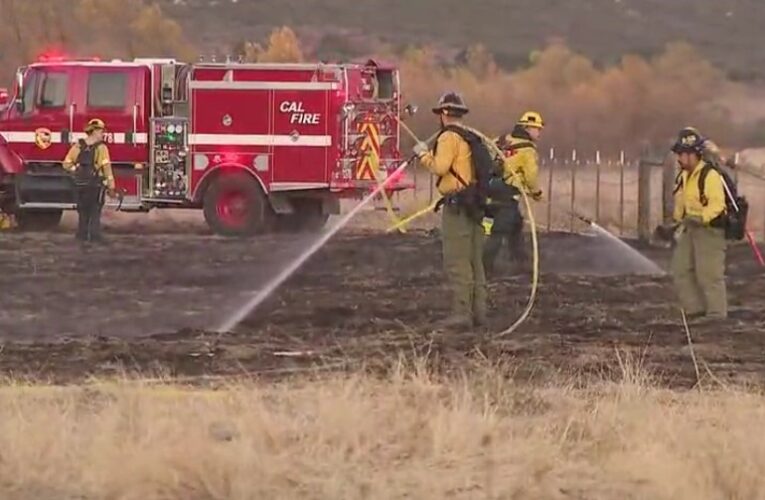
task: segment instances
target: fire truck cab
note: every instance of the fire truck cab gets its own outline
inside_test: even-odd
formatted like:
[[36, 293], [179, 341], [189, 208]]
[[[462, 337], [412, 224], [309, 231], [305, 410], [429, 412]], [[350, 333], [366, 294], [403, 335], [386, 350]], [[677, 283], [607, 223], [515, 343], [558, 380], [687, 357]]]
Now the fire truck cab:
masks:
[[[131, 62], [86, 60], [44, 60], [19, 69], [6, 107], [0, 107], [0, 209], [15, 213], [20, 227], [48, 228], [59, 224], [63, 210], [76, 208], [72, 183], [61, 164], [71, 144], [84, 137], [83, 128], [90, 118], [103, 119], [120, 199], [106, 202], [126, 211], [147, 211], [154, 208], [202, 208], [207, 224], [219, 235], [246, 236], [272, 229], [313, 229], [323, 226], [330, 214], [338, 212], [341, 197], [358, 197], [388, 177], [400, 161], [398, 117], [402, 103], [397, 69], [370, 61], [360, 64], [307, 64], [183, 63], [169, 59], [137, 59]], [[411, 187], [403, 178], [387, 189], [394, 190]]]

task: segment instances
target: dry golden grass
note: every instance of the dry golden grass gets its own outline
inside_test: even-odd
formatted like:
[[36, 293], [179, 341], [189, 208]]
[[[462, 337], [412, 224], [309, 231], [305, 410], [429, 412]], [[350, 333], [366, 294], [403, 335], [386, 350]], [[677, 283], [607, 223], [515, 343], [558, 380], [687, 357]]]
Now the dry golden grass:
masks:
[[598, 384], [581, 390], [565, 384], [535, 387], [514, 384], [495, 368], [480, 368], [464, 376], [442, 381], [420, 369], [396, 371], [385, 379], [358, 374], [326, 379], [299, 379], [277, 384], [234, 384], [214, 390], [169, 385], [153, 386], [127, 381], [70, 387], [9, 384], [0, 388], [0, 497], [6, 499], [351, 499], [442, 498], [487, 499], [631, 498], [676, 499], [764, 498], [765, 438], [759, 430], [765, 422], [765, 400], [760, 393], [737, 390], [674, 392], [652, 387], [642, 374], [627, 367], [623, 382]]

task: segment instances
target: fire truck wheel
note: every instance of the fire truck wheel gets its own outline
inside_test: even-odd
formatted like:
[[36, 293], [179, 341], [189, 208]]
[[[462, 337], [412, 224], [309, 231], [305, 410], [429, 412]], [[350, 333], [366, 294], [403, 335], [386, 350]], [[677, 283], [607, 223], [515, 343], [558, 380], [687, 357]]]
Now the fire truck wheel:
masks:
[[33, 231], [42, 231], [55, 229], [60, 224], [63, 214], [63, 210], [37, 210], [33, 211], [23, 210], [16, 214], [17, 225], [20, 230]]
[[249, 175], [241, 173], [223, 175], [215, 179], [204, 195], [203, 204], [203, 210], [206, 222], [215, 233], [226, 236], [246, 237], [261, 233], [268, 229], [270, 216], [270, 207], [258, 183]]

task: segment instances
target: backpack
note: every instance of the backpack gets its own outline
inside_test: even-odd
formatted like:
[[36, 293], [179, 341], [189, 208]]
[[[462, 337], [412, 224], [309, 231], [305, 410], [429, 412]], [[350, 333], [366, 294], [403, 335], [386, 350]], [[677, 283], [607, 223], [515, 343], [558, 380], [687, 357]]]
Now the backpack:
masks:
[[[496, 173], [496, 177], [492, 181], [492, 198], [499, 200], [510, 197], [511, 199], [521, 193], [518, 189], [505, 183], [513, 174], [506, 175], [504, 169]], [[497, 146], [507, 158], [517, 155], [520, 150], [530, 148], [536, 150], [536, 144], [530, 140], [522, 140], [514, 144], [506, 138], [510, 137], [520, 139], [509, 133], [501, 135], [496, 142]]]
[[492, 177], [497, 174], [498, 166], [483, 139], [475, 133], [462, 127], [454, 125], [445, 126], [441, 133], [448, 131], [456, 133], [469, 145], [475, 180], [474, 184], [468, 184], [451, 166], [449, 171], [464, 188], [456, 194], [457, 203], [465, 208], [470, 216], [478, 221], [482, 220], [488, 206], [489, 192], [489, 184]]
[[511, 156], [517, 153], [519, 149], [531, 148], [536, 149], [536, 144], [530, 140], [526, 141], [522, 141], [514, 144], [507, 140], [507, 137], [512, 137], [512, 133], [506, 133], [501, 135], [497, 141], [497, 145], [507, 156]]
[[746, 225], [749, 207], [746, 199], [738, 194], [736, 185], [727, 173], [716, 165], [711, 163], [706, 163], [699, 175], [698, 183], [698, 187], [700, 198], [702, 205], [706, 206], [708, 202], [704, 192], [706, 178], [710, 171], [714, 169], [721, 177], [724, 186], [726, 211], [711, 222], [711, 226], [725, 229], [725, 239], [738, 241], [743, 239], [746, 234]]
[[74, 182], [77, 187], [95, 187], [102, 185], [102, 179], [100, 173], [96, 168], [95, 161], [95, 155], [97, 150], [101, 143], [100, 142], [89, 146], [82, 138], [78, 143], [80, 148], [80, 152], [75, 163], [79, 166], [74, 173]]

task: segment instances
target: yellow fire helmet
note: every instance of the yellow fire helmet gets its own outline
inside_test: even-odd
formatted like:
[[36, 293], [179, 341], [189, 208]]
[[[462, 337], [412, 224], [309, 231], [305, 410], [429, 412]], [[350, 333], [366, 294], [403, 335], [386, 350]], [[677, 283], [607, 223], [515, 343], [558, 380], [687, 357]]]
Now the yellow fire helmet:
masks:
[[103, 120], [96, 118], [89, 120], [85, 128], [85, 132], [89, 134], [95, 130], [101, 130], [105, 129], [105, 124]]
[[540, 113], [533, 111], [528, 111], [524, 113], [517, 124], [525, 127], [532, 127], [541, 129], [544, 128], [544, 122], [542, 117]]

